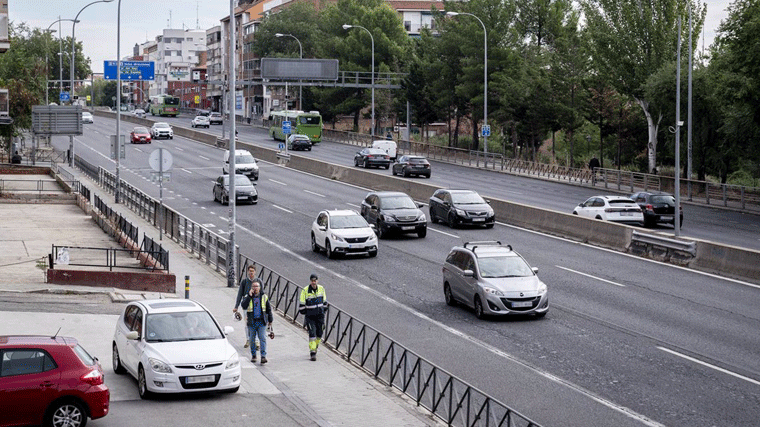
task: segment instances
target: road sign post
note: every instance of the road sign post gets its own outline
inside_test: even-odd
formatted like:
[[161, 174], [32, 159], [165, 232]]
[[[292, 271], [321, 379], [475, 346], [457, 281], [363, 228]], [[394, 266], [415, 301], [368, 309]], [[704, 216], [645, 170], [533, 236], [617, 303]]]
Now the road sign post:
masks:
[[162, 240], [164, 220], [163, 195], [163, 183], [165, 179], [165, 173], [170, 170], [173, 163], [173, 158], [170, 152], [167, 149], [161, 148], [153, 151], [149, 157], [149, 164], [154, 171], [158, 172], [158, 178], [160, 189], [159, 196], [160, 194], [159, 220], [160, 240]]
[[291, 126], [291, 122], [286, 120], [287, 121], [283, 121], [282, 126], [283, 133], [285, 137], [286, 143], [284, 144], [285, 146], [285, 154], [288, 155], [288, 151], [287, 142], [288, 137], [291, 133], [292, 129]]

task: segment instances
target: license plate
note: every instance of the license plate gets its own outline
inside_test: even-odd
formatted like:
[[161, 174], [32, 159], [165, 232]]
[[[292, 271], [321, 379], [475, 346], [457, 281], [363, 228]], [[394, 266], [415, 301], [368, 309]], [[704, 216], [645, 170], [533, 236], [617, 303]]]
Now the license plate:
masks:
[[512, 302], [512, 307], [516, 308], [519, 307], [530, 307], [532, 306], [532, 302], [530, 301], [525, 301], [523, 302]]
[[620, 215], [623, 216], [632, 216], [635, 214], [631, 212], [621, 212]]
[[404, 226], [400, 228], [405, 231], [411, 230], [413, 230], [416, 228], [413, 226]]
[[214, 375], [204, 375], [206, 376], [201, 376], [187, 377], [186, 380], [186, 384], [202, 383], [213, 382], [215, 378]]
[[472, 221], [475, 222], [484, 222], [485, 220], [485, 218], [473, 218]]
[[660, 216], [660, 219], [664, 221], [672, 221], [673, 219], [673, 217], [671, 216]]

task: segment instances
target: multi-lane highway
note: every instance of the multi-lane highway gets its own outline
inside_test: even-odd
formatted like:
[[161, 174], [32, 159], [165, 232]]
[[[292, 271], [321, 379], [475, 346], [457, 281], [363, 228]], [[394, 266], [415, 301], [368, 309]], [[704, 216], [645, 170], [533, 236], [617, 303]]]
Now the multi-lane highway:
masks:
[[[409, 236], [381, 240], [378, 258], [330, 259], [310, 251], [309, 230], [316, 214], [323, 208], [357, 208], [368, 190], [261, 162], [258, 205], [237, 207], [238, 237], [241, 252], [303, 284], [311, 272], [317, 272], [331, 302], [382, 331], [410, 349], [544, 425], [612, 425], [727, 426], [755, 424], [760, 417], [760, 358], [756, 357], [760, 342], [760, 286], [700, 273], [501, 224], [491, 229], [456, 229], [430, 224], [426, 239]], [[441, 265], [450, 247], [471, 240], [499, 240], [510, 244], [528, 260], [549, 287], [551, 309], [546, 319], [478, 320], [467, 309], [447, 307], [442, 296]], [[221, 172], [222, 150], [175, 136], [174, 140], [161, 141], [148, 145], [128, 145], [121, 177], [157, 198], [159, 188], [149, 180], [148, 154], [157, 147], [169, 148], [174, 157], [172, 182], [165, 186], [164, 203], [194, 220], [224, 234], [228, 208], [212, 201], [212, 182]], [[455, 183], [479, 190], [481, 194], [569, 212], [572, 205], [597, 191], [503, 175], [435, 163], [431, 182], [444, 186]], [[693, 228], [709, 233], [711, 218], [736, 218], [731, 239], [742, 246], [757, 247], [757, 221], [744, 221], [744, 215], [686, 206], [684, 235]], [[114, 121], [97, 116], [95, 124], [85, 125], [85, 135], [76, 138], [76, 153], [88, 162], [114, 170], [114, 164], [108, 157], [108, 136], [114, 132]], [[303, 154], [341, 164], [352, 164], [352, 148], [326, 142]], [[240, 136], [244, 142], [274, 146], [263, 131], [243, 126]], [[69, 142], [61, 138], [52, 142], [63, 149]], [[189, 126], [189, 119], [176, 119], [177, 125]]]

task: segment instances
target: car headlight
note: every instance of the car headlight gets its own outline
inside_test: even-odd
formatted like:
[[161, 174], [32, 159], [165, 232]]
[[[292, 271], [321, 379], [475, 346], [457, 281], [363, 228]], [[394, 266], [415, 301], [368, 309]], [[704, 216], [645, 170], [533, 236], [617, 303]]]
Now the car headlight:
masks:
[[154, 372], [165, 373], [172, 373], [172, 370], [170, 366], [164, 362], [158, 359], [152, 358], [148, 358], [148, 363], [150, 364], [151, 368]]
[[504, 294], [500, 291], [497, 289], [489, 287], [483, 287], [484, 291], [486, 294], [490, 294], [496, 296], [504, 296]]
[[419, 221], [426, 221], [426, 217], [425, 214], [421, 214], [418, 218]]
[[226, 371], [227, 370], [232, 369], [238, 367], [240, 363], [239, 361], [239, 357], [237, 353], [234, 353], [228, 360], [225, 366]]
[[343, 238], [339, 236], [334, 234], [335, 233], [331, 233], [331, 238], [334, 240], [341, 242], [345, 241], [344, 240]]
[[493, 209], [489, 209], [487, 214], [488, 216], [492, 216], [494, 215], [494, 211]]
[[543, 294], [547, 292], [548, 290], [548, 288], [546, 284], [542, 282], [540, 282], [538, 289], [538, 293], [541, 294]]
[[383, 215], [382, 217], [384, 221], [389, 222], [395, 222], [396, 220], [396, 218], [391, 215]]
[[460, 209], [455, 209], [456, 214], [462, 217], [465, 217], [466, 215], [465, 211], [464, 211]]

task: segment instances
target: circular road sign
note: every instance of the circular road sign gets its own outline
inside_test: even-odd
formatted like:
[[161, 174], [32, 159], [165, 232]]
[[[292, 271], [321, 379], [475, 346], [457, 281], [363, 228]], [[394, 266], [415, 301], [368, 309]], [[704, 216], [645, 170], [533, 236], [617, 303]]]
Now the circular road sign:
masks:
[[171, 153], [166, 149], [161, 148], [155, 150], [150, 154], [149, 159], [149, 164], [151, 168], [155, 171], [160, 172], [165, 172], [171, 169], [173, 163], [173, 159]]

